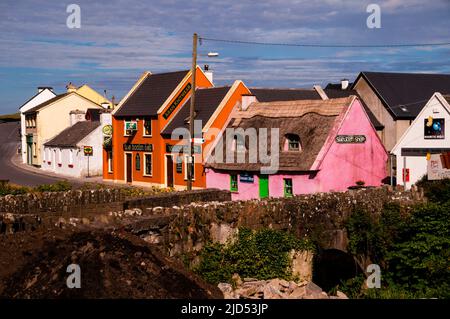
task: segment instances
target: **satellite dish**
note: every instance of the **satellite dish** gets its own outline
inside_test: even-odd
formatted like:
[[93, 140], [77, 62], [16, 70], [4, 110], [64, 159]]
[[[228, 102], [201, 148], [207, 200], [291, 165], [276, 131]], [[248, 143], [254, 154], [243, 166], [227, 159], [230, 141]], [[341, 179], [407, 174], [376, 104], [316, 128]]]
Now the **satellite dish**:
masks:
[[209, 52], [208, 55], [208, 57], [218, 57], [219, 55], [219, 53], [215, 52]]

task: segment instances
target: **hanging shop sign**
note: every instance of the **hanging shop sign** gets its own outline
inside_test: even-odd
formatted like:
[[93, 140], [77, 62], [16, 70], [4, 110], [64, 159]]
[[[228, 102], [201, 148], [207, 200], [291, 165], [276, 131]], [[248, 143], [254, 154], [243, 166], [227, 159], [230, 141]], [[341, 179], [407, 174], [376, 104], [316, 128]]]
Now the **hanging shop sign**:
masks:
[[342, 144], [361, 144], [366, 142], [366, 136], [364, 135], [337, 135], [335, 139], [336, 142]]
[[168, 118], [173, 112], [181, 102], [184, 99], [191, 89], [191, 83], [189, 82], [180, 93], [177, 98], [176, 98], [165, 112], [164, 111], [163, 117], [164, 119], [168, 119]]
[[153, 150], [153, 145], [151, 144], [131, 144], [125, 143], [127, 144], [123, 144], [123, 150], [126, 151], [135, 151], [152, 152]]
[[450, 178], [450, 152], [440, 154], [434, 154], [430, 155], [430, 160], [428, 161], [428, 165], [427, 170], [428, 180], [438, 180]]
[[439, 119], [435, 119], [431, 117], [424, 119], [424, 138], [427, 139], [444, 139], [445, 137], [445, 120], [441, 118]]
[[102, 129], [103, 134], [106, 136], [110, 136], [112, 135], [112, 131], [113, 131], [112, 125], [105, 125]]
[[[166, 144], [166, 153], [170, 153], [174, 152], [175, 153], [184, 153], [188, 154], [189, 152], [189, 145], [178, 145]], [[194, 145], [194, 154], [200, 154], [202, 153], [202, 149], [201, 145]], [[175, 146], [175, 150], [174, 148]]]
[[240, 182], [245, 183], [254, 183], [254, 176], [253, 174], [245, 173], [241, 173], [239, 176], [239, 178]]
[[91, 146], [84, 146], [84, 156], [93, 156], [93, 147]]

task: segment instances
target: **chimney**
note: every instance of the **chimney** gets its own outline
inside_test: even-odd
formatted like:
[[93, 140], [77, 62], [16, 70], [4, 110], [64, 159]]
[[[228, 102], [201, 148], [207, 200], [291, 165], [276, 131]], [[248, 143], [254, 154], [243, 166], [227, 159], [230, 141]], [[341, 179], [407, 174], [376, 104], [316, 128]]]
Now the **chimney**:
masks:
[[76, 86], [71, 83], [73, 82], [68, 82], [70, 83], [66, 86], [67, 92], [68, 93], [76, 92], [77, 88]]
[[101, 105], [103, 109], [110, 109], [110, 103], [109, 103], [105, 101], [106, 102], [102, 102]]
[[316, 85], [312, 87], [315, 89], [313, 90], [317, 90], [316, 91], [322, 99], [323, 100], [327, 100], [329, 99], [327, 95], [320, 85]]
[[112, 116], [111, 112], [101, 112], [100, 115], [100, 122], [102, 127], [106, 125], [112, 125]]
[[349, 86], [349, 80], [347, 79], [342, 79], [341, 82], [341, 89], [343, 90], [347, 90], [347, 89]]
[[257, 102], [256, 96], [255, 95], [247, 94], [246, 95], [242, 95], [242, 99], [241, 108], [242, 111], [246, 111], [248, 109], [249, 105], [255, 102]]
[[51, 90], [49, 91], [53, 91], [53, 87], [38, 87], [37, 90], [38, 88], [38, 93], [39, 93], [45, 90], [46, 89]]
[[205, 64], [207, 65], [204, 65], [204, 72], [206, 76], [211, 83], [213, 83], [213, 74], [212, 69], [211, 71], [209, 65]]
[[78, 122], [87, 120], [86, 119], [85, 116], [86, 115], [85, 111], [77, 110], [73, 110], [69, 113], [70, 115], [70, 125], [72, 126]]

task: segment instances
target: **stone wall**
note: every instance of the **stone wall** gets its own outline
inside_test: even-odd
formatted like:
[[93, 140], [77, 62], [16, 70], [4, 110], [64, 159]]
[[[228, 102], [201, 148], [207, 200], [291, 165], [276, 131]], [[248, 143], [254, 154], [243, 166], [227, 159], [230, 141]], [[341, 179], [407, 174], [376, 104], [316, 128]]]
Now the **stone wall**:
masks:
[[230, 192], [221, 190], [214, 189], [161, 193], [149, 196], [132, 199], [126, 199], [124, 193], [119, 189], [99, 189], [97, 190], [75, 190], [63, 192], [54, 192], [32, 193], [17, 195], [7, 195], [0, 198], [0, 213], [27, 214], [52, 213], [66, 213], [79, 216], [86, 216], [90, 214], [97, 214], [128, 209], [129, 208], [168, 207], [185, 205], [194, 202], [225, 201], [230, 201], [231, 197]]
[[347, 236], [343, 224], [354, 209], [356, 205], [360, 205], [373, 214], [379, 214], [386, 203], [397, 202], [406, 210], [413, 204], [424, 201], [423, 193], [415, 191], [407, 192], [394, 191], [388, 187], [356, 190], [339, 193], [328, 193], [262, 200], [223, 202], [194, 203], [180, 207], [156, 207], [143, 210], [139, 221], [128, 223], [127, 228], [150, 242], [160, 244], [170, 256], [185, 255], [189, 260], [193, 260], [206, 242], [211, 241], [224, 243], [235, 235], [239, 227], [247, 227], [252, 229], [269, 228], [287, 231], [299, 238], [308, 238], [320, 244], [321, 248], [333, 248], [346, 251], [347, 245]]

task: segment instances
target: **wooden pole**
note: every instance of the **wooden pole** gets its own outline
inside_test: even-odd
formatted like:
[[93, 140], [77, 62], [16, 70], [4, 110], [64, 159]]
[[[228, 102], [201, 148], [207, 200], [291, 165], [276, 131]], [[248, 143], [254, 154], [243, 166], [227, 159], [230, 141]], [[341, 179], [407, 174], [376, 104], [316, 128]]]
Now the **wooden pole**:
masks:
[[191, 74], [192, 73], [191, 95], [189, 128], [190, 134], [190, 149], [189, 156], [187, 164], [188, 171], [187, 190], [192, 190], [193, 169], [194, 163], [194, 124], [195, 102], [196, 80], [197, 53], [197, 47], [198, 37], [197, 33], [193, 33], [193, 43], [192, 62]]

